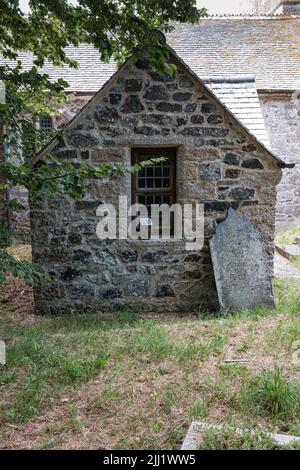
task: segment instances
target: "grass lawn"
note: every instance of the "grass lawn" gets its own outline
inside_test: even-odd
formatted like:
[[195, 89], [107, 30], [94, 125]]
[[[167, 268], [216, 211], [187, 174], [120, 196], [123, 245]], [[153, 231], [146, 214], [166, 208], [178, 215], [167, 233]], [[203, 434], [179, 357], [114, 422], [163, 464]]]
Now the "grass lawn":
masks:
[[294, 243], [296, 238], [296, 237], [300, 237], [300, 227], [295, 227], [293, 228], [288, 230], [280, 233], [276, 236], [276, 242], [280, 244], [285, 244], [289, 245]]
[[[20, 283], [8, 282], [0, 296], [1, 325], [0, 338], [7, 343], [7, 365], [0, 365], [1, 404], [0, 409], [0, 448], [63, 449], [178, 449], [192, 419], [216, 423], [225, 423], [229, 426], [249, 426], [274, 432], [287, 432], [300, 436], [300, 394], [299, 390], [300, 366], [295, 365], [295, 341], [300, 340], [300, 281], [276, 281], [275, 287], [278, 305], [276, 310], [262, 309], [252, 312], [241, 312], [227, 317], [207, 316], [202, 312], [189, 317], [155, 316], [142, 317], [131, 311], [122, 311], [109, 316], [82, 316], [48, 317], [34, 315], [30, 309], [31, 292]], [[221, 444], [209, 442], [211, 447]]]

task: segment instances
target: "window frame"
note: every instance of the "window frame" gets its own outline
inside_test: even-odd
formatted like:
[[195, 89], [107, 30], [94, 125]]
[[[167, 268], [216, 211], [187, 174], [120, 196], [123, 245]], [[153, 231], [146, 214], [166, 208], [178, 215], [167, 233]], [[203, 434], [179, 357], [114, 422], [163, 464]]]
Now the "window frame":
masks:
[[136, 164], [154, 157], [165, 156], [170, 158], [170, 174], [171, 186], [167, 188], [138, 188], [137, 182], [138, 180], [138, 172], [133, 173], [131, 177], [131, 204], [135, 204], [138, 203], [138, 195], [144, 196], [151, 195], [163, 195], [165, 194], [170, 195], [170, 208], [176, 201], [176, 197], [177, 193], [176, 189], [176, 176], [177, 154], [175, 147], [145, 147], [141, 148], [131, 148], [131, 161], [132, 165]]
[[[37, 129], [42, 131], [46, 133], [49, 133], [53, 131], [54, 128], [55, 130], [54, 120], [53, 116], [49, 115], [41, 115], [38, 119], [36, 125]], [[42, 126], [41, 125], [41, 121], [44, 119], [49, 119], [50, 125], [52, 127], [46, 128]]]

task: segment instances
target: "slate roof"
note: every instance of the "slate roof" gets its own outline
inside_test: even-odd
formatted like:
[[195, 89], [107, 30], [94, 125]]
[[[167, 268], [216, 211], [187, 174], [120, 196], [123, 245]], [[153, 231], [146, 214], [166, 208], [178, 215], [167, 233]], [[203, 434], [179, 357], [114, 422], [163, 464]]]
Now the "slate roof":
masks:
[[[69, 87], [67, 90], [71, 92], [88, 93], [94, 94], [96, 92], [105, 84], [116, 70], [116, 66], [114, 62], [106, 63], [101, 62], [98, 50], [95, 49], [92, 45], [86, 44], [81, 44], [77, 47], [70, 46], [65, 49], [68, 57], [78, 62], [79, 68], [75, 69], [68, 66], [61, 68], [55, 67], [50, 62], [46, 61], [42, 71], [50, 76], [53, 81], [62, 78], [69, 83]], [[19, 58], [21, 61], [24, 68], [29, 69], [32, 65], [33, 55], [30, 53], [25, 53], [23, 52], [19, 54]], [[4, 60], [0, 55], [0, 67]]]
[[[300, 18], [282, 15], [248, 16], [229, 16], [218, 16], [202, 19], [196, 25], [184, 24], [176, 24], [174, 31], [167, 35], [167, 41], [191, 69], [200, 76], [222, 76], [255, 75], [258, 89], [271, 90], [293, 90], [300, 89]], [[91, 45], [83, 44], [77, 48], [67, 47], [67, 54], [79, 63], [79, 69], [72, 69], [68, 67], [58, 69], [47, 63], [43, 69], [54, 79], [62, 76], [70, 85], [69, 91], [96, 93], [116, 70], [114, 63], [106, 64], [101, 63], [98, 52]], [[32, 56], [28, 54], [20, 54], [20, 57], [26, 66], [31, 65]]]
[[205, 83], [214, 93], [220, 100], [240, 121], [255, 137], [267, 147], [271, 147], [269, 141], [263, 116], [258, 97], [254, 76], [241, 76], [237, 77], [202, 77], [202, 79]]
[[244, 74], [255, 75], [258, 89], [271, 90], [295, 90], [300, 89], [300, 17], [279, 16], [249, 17], [240, 16], [230, 17], [215, 17], [200, 20], [198, 24], [193, 25], [185, 24], [177, 24], [175, 29], [167, 38], [168, 42], [192, 69], [196, 73], [200, 76], [206, 75], [211, 76], [232, 76]]

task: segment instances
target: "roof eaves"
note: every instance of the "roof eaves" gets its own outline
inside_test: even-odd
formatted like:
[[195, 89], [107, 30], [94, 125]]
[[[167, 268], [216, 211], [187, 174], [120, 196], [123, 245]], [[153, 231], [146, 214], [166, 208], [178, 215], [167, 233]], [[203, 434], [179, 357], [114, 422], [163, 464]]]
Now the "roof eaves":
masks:
[[200, 78], [203, 82], [210, 83], [245, 83], [254, 82], [255, 84], [255, 76], [253, 75], [239, 75], [235, 76], [200, 76]]

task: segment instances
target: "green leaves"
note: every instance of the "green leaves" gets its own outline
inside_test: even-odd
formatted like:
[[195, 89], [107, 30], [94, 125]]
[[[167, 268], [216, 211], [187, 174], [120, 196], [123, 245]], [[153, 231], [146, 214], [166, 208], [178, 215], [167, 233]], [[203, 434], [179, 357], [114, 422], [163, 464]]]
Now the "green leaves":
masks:
[[4, 282], [8, 273], [15, 277], [25, 280], [28, 285], [32, 285], [36, 282], [42, 279], [44, 276], [40, 273], [37, 270], [32, 264], [26, 261], [20, 260], [22, 261], [17, 260], [9, 253], [4, 249], [0, 248], [0, 284]]

